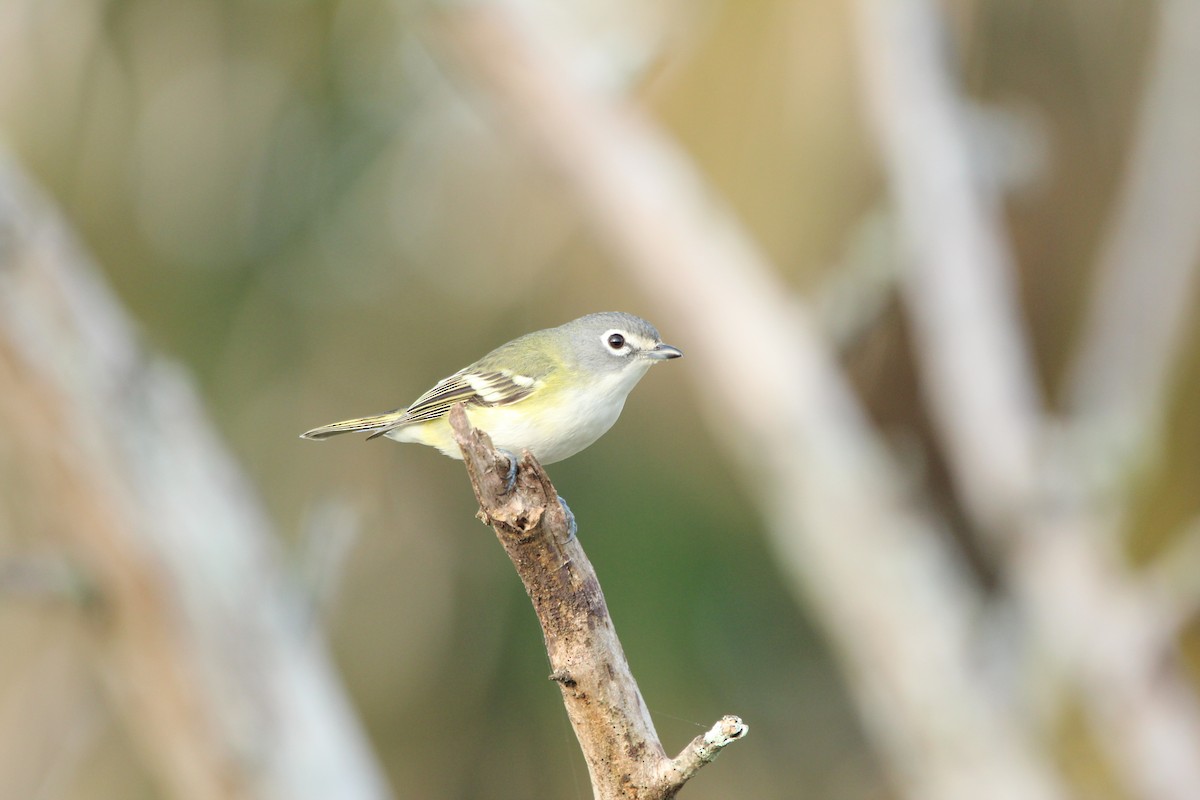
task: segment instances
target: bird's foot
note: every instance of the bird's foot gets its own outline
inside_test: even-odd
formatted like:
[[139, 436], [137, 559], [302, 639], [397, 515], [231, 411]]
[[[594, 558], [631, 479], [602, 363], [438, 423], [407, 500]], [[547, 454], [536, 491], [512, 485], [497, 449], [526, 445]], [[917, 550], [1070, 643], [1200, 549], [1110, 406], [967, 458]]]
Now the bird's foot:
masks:
[[507, 449], [497, 448], [497, 452], [508, 458], [508, 469], [505, 478], [505, 494], [511, 493], [515, 487], [515, 481], [518, 469], [518, 459], [516, 455]]
[[558, 501], [564, 513], [568, 530], [568, 535], [566, 539], [568, 542], [574, 539], [577, 533], [577, 523], [574, 515], [563, 497], [559, 496]]

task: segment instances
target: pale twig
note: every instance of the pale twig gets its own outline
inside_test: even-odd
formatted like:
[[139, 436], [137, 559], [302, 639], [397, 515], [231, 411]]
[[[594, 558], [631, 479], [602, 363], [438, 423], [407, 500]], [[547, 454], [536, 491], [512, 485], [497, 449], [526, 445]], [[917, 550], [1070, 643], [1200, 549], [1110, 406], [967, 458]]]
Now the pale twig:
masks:
[[926, 800], [1062, 798], [1059, 782], [971, 665], [969, 633], [977, 598], [930, 523], [904, 495], [903, 485], [826, 347], [757, 249], [708, 190], [678, 147], [629, 103], [587, 87], [547, 53], [505, 4], [489, 2], [444, 12], [434, 22], [439, 45], [449, 50], [538, 157], [558, 175], [597, 233], [668, 319], [664, 326], [692, 344], [687, 354], [731, 450], [755, 476], [777, 550], [796, 587], [822, 618], [870, 728], [898, 782], [910, 797]]
[[859, 0], [860, 44], [870, 108], [913, 256], [901, 282], [917, 339], [918, 366], [957, 485], [978, 528], [994, 536], [1017, 600], [1034, 627], [1036, 641], [1082, 686], [1081, 699], [1127, 786], [1145, 800], [1185, 800], [1200, 784], [1200, 719], [1195, 698], [1163, 647], [1170, 613], [1131, 580], [1110, 553], [1100, 549], [1114, 518], [1087, 492], [1074, 464], [1045, 447], [1043, 416], [1015, 298], [1012, 260], [995, 214], [973, 176], [961, 120], [960, 102], [940, 53], [936, 12], [929, 1]]
[[1107, 477], [1121, 478], [1135, 462], [1154, 453], [1170, 379], [1195, 301], [1200, 264], [1200, 80], [1200, 49], [1196, 45], [1196, 33], [1200, 28], [1200, 4], [1190, 0], [1166, 0], [1156, 4], [1157, 23], [1148, 81], [1130, 157], [1112, 218], [1101, 245], [1093, 296], [1080, 340], [1081, 346], [1068, 378], [1066, 400], [1089, 441], [1084, 444], [1112, 464]]
[[596, 800], [663, 800], [674, 797], [685, 782], [729, 744], [745, 735], [749, 729], [738, 717], [725, 717], [708, 733], [689, 744], [677, 759], [667, 758], [618, 639], [596, 574], [577, 537], [570, 534], [564, 509], [545, 470], [528, 451], [522, 457], [511, 489], [507, 480], [509, 458], [494, 448], [487, 433], [472, 428], [460, 403], [451, 408], [450, 420], [480, 507], [479, 517], [492, 526], [527, 590], [541, 626], [554, 680], [560, 687], [567, 713], [583, 752]]
[[676, 758], [670, 760], [665, 766], [664, 783], [679, 788], [703, 767], [715, 760], [726, 747], [744, 736], [748, 733], [748, 727], [738, 716], [726, 715], [708, 731], [694, 738]]

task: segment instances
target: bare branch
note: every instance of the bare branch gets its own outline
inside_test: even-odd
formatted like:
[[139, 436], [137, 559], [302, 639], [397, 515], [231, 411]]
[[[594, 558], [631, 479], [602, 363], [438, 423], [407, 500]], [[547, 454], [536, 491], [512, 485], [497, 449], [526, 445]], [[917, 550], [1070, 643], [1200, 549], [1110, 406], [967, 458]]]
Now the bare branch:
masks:
[[449, 417], [480, 507], [479, 517], [493, 528], [523, 582], [541, 625], [552, 670], [551, 679], [559, 685], [567, 712], [582, 748], [597, 800], [656, 800], [673, 797], [682, 785], [731, 742], [745, 735], [748, 729], [738, 717], [725, 717], [674, 760], [667, 758], [616, 635], [598, 579], [577, 537], [570, 536], [565, 511], [545, 470], [529, 452], [523, 453], [511, 491], [507, 483], [509, 457], [495, 450], [487, 433], [471, 428], [461, 404], [454, 405]]
[[1195, 47], [1195, 32], [1200, 29], [1200, 5], [1191, 0], [1166, 0], [1156, 4], [1158, 18], [1156, 44], [1131, 159], [1110, 225], [1101, 248], [1093, 297], [1067, 390], [1067, 404], [1086, 426], [1085, 435], [1102, 440], [1099, 448], [1106, 458], [1116, 456], [1117, 473], [1129, 467], [1128, 461], [1153, 452], [1171, 374], [1195, 300], [1200, 261], [1200, 117], [1200, 48]]

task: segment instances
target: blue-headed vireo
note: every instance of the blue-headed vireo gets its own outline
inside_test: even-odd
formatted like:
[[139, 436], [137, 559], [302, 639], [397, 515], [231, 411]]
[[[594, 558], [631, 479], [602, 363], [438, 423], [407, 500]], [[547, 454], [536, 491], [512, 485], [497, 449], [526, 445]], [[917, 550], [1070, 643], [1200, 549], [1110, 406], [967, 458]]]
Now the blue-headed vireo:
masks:
[[502, 345], [468, 367], [440, 381], [406, 409], [324, 425], [302, 433], [302, 438], [320, 440], [339, 433], [366, 431], [401, 442], [412, 442], [432, 446], [451, 458], [462, 459], [447, 419], [451, 405], [462, 402], [472, 425], [489, 433], [496, 447], [516, 454], [528, 448], [540, 462], [547, 464], [567, 458], [592, 444], [615, 423], [631, 390], [654, 363], [682, 356], [681, 350], [663, 343], [656, 328], [646, 321], [628, 313], [607, 312], [588, 315], [557, 327], [529, 333]]

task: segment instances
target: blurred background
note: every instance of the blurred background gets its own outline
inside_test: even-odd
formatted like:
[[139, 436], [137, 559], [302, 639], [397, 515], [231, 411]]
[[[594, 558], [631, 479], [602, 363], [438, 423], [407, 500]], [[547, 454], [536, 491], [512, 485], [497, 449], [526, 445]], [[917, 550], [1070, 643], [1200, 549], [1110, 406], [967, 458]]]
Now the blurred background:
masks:
[[[151, 347], [187, 368], [220, 434], [262, 501], [377, 759], [397, 798], [531, 798], [590, 797], [586, 770], [549, 674], [539, 630], [520, 583], [476, 511], [462, 466], [425, 449], [346, 437], [315, 445], [296, 436], [313, 425], [404, 406], [431, 384], [515, 335], [600, 310], [626, 310], [658, 321], [665, 340], [690, 354], [688, 338], [662, 320], [662, 305], [619, 270], [559, 184], [497, 119], [429, 33], [430, 5], [415, 2], [232, 0], [0, 0], [0, 143], [54, 202]], [[523, 10], [587, 82], [629, 95], [674, 139], [830, 335], [866, 409], [971, 563], [970, 581], [997, 593], [998, 572], [956, 503], [912, 363], [909, 329], [888, 277], [898, 264], [886, 179], [865, 112], [852, 4], [830, 0], [527, 3]], [[587, 452], [549, 470], [575, 513], [629, 659], [667, 749], [674, 752], [725, 712], [743, 716], [752, 733], [685, 789], [684, 796], [880, 800], [902, 795], [860, 720], [843, 671], [766, 537], [750, 479], [712, 436], [694, 396], [706, 383], [687, 357], [651, 373], [632, 396], [618, 425]], [[938, 6], [944, 50], [969, 100], [970, 141], [983, 177], [1003, 199], [1003, 218], [1018, 268], [1020, 306], [1042, 387], [1056, 407], [1145, 93], [1158, 4], [1131, 0], [947, 0]], [[44, 590], [0, 594], [0, 796], [97, 800], [172, 797], [107, 677], [97, 674], [97, 627], [77, 593]], [[1132, 479], [1120, 550], [1131, 569], [1151, 564], [1186, 538], [1200, 506], [1200, 349], [1193, 325], [1170, 388], [1162, 438]], [[20, 448], [0, 446], [0, 561], [55, 570], [63, 545], [40, 524], [39, 500], [21, 478]], [[1064, 704], [1040, 747], [1080, 798], [1129, 798], [1071, 702]], [[1179, 640], [1200, 670], [1195, 613], [1186, 612]], [[841, 292], [848, 276], [875, 275], [872, 291]]]

